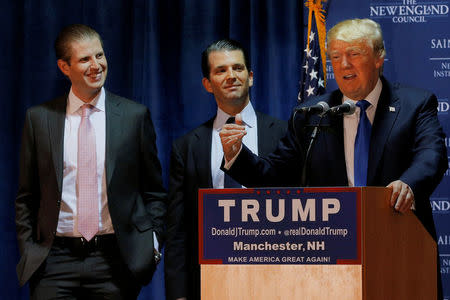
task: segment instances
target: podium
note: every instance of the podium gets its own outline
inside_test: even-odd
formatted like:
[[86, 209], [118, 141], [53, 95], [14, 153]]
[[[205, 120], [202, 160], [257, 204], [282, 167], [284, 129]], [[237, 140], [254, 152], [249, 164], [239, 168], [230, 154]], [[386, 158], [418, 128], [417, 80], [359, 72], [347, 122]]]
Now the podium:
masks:
[[[201, 272], [201, 299], [215, 300], [236, 299], [382, 299], [436, 299], [437, 273], [437, 245], [411, 210], [404, 214], [395, 212], [389, 205], [390, 190], [379, 187], [363, 187], [361, 188], [304, 188], [300, 194], [305, 199], [317, 193], [323, 196], [331, 192], [335, 195], [350, 192], [356, 193], [357, 201], [340, 205], [347, 207], [352, 206], [357, 218], [348, 221], [355, 223], [355, 239], [350, 243], [357, 253], [355, 259], [339, 259], [335, 262], [314, 264], [264, 263], [253, 264], [236, 262], [230, 264], [222, 259], [204, 259], [206, 243], [211, 243], [204, 236], [206, 231], [205, 226], [206, 214], [204, 196], [210, 193], [220, 193], [223, 199], [228, 190], [236, 194], [240, 191], [245, 194], [255, 192], [251, 189], [223, 190], [199, 190], [199, 241]], [[284, 191], [271, 189], [272, 194], [266, 197], [280, 198]], [[229, 214], [231, 205], [222, 205], [221, 209]], [[251, 207], [256, 217], [255, 207]], [[296, 189], [287, 189], [289, 193]], [[334, 222], [330, 215], [329, 222]]]

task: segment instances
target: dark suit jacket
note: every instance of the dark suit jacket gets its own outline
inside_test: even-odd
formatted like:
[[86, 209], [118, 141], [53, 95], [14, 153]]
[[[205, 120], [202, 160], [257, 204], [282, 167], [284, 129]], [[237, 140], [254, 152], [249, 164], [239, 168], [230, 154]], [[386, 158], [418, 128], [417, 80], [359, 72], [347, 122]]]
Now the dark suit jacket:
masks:
[[[106, 116], [106, 151], [105, 158], [108, 204], [112, 222], [122, 257], [132, 273], [141, 284], [149, 283], [155, 267], [153, 248], [153, 231], [161, 237], [164, 218], [166, 193], [162, 185], [160, 164], [157, 154], [155, 133], [148, 109], [142, 105], [106, 92], [105, 106]], [[31, 108], [27, 111], [23, 134], [20, 158], [20, 173], [18, 194], [16, 200], [16, 228], [21, 258], [17, 266], [17, 271], [20, 284], [24, 285], [46, 258], [52, 245], [56, 231], [61, 200], [63, 173], [63, 153], [64, 129], [67, 100], [67, 95]]]
[[[167, 228], [168, 233], [165, 251], [165, 266], [166, 296], [168, 300], [175, 299], [186, 295], [189, 300], [200, 299], [200, 269], [198, 261], [198, 188], [212, 188], [211, 163], [211, 152], [212, 134], [214, 118], [208, 121], [184, 136], [176, 140], [173, 144], [171, 156], [168, 216]], [[275, 149], [279, 140], [286, 132], [286, 122], [275, 119], [256, 111], [258, 131], [258, 154], [266, 155]]]
[[[405, 87], [397, 84], [392, 85], [382, 77], [383, 86], [373, 124], [369, 156], [368, 173], [368, 186], [387, 186], [390, 182], [400, 179], [411, 187], [415, 197], [416, 214], [435, 240], [436, 235], [429, 198], [448, 167], [446, 148], [444, 142], [444, 134], [437, 118], [437, 100], [435, 95], [423, 90]], [[319, 116], [306, 117], [302, 114], [292, 115], [287, 135], [283, 138], [275, 152], [264, 158], [254, 156], [245, 146], [228, 172], [236, 180], [246, 186], [253, 187], [276, 186], [299, 186], [306, 148], [309, 142], [313, 126], [318, 122]], [[307, 167], [307, 181], [309, 186], [348, 186], [345, 161], [342, 116], [333, 118], [326, 116], [322, 121], [324, 127], [318, 136], [312, 150], [311, 158]], [[302, 105], [306, 106], [313, 105], [320, 101], [326, 101], [330, 107], [341, 104], [343, 94], [338, 90], [332, 93], [316, 97]]]

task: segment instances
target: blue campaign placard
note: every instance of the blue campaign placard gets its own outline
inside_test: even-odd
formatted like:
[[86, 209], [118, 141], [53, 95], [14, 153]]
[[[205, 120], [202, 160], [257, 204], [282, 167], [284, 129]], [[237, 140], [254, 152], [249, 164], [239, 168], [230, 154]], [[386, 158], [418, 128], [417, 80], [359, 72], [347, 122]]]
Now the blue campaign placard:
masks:
[[361, 264], [361, 188], [264, 188], [266, 189], [199, 190], [199, 235], [200, 263], [207, 264]]

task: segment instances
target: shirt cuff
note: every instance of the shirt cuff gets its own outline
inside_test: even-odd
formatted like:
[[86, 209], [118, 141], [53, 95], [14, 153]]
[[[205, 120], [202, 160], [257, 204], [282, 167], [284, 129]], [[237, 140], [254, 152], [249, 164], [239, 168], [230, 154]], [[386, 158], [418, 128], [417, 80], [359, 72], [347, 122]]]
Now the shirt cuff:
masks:
[[225, 156], [224, 157], [224, 162], [225, 162], [223, 167], [224, 169], [229, 170], [237, 158], [240, 153], [242, 149], [242, 144], [237, 154], [229, 161], [228, 162]]
[[156, 234], [157, 233], [153, 232], [154, 245], [154, 249], [159, 250], [159, 244], [158, 240], [156, 236]]
[[414, 199], [411, 205], [411, 210], [415, 211], [416, 209], [416, 204], [415, 199]]

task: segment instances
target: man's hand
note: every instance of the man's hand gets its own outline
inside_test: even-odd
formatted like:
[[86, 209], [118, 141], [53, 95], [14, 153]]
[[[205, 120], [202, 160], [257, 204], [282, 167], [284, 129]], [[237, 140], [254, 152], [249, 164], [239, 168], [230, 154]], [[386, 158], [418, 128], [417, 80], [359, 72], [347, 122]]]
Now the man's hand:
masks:
[[390, 205], [396, 210], [404, 214], [408, 209], [411, 209], [414, 200], [414, 196], [413, 192], [409, 186], [405, 183], [400, 180], [395, 181], [390, 183], [387, 187], [392, 189], [392, 193], [390, 201]]
[[246, 131], [242, 121], [242, 116], [239, 114], [237, 114], [235, 120], [236, 124], [225, 124], [219, 134], [221, 139], [222, 144], [225, 158], [228, 161], [230, 161], [237, 155], [241, 148], [242, 144], [242, 139], [245, 134], [246, 136]]

